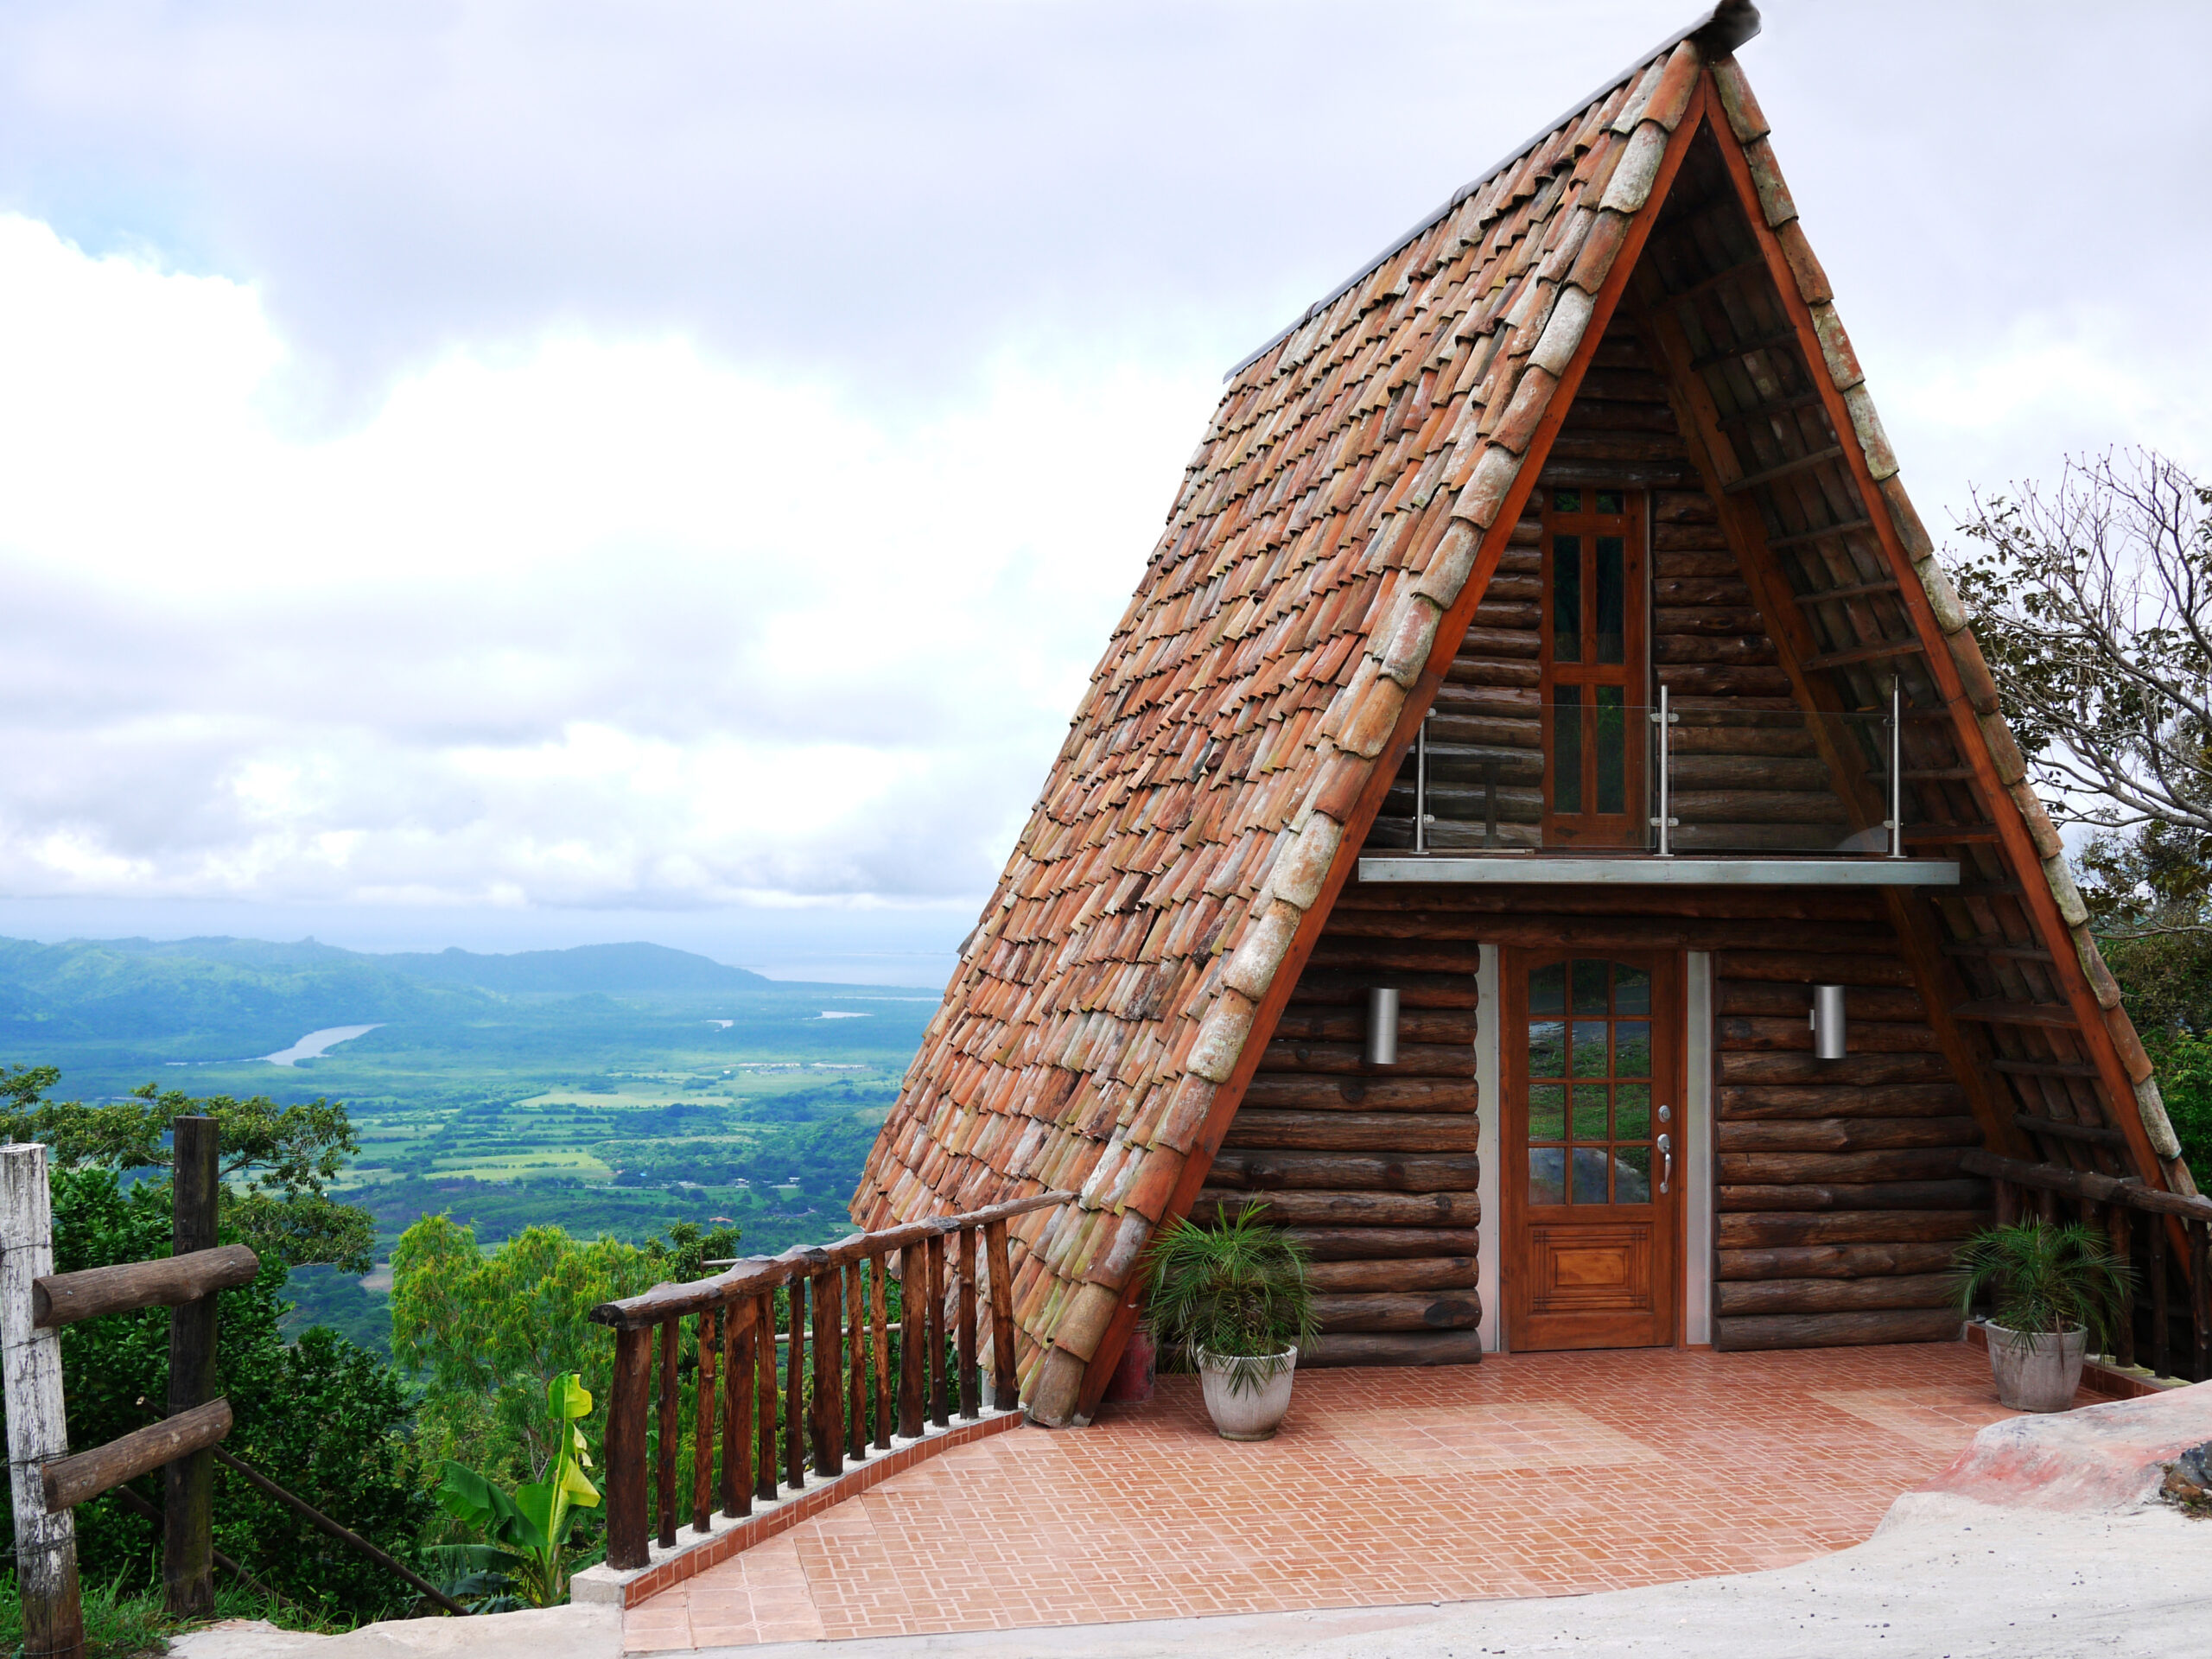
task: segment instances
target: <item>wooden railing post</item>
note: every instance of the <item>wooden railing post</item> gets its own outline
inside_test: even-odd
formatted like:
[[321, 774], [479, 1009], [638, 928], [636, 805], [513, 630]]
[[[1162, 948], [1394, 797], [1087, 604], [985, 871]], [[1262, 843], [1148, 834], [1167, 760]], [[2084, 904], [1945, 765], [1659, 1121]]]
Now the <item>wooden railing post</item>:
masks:
[[2149, 1291], [2152, 1310], [2152, 1370], [2158, 1376], [2171, 1376], [2171, 1309], [2167, 1268], [2169, 1257], [2168, 1229], [2164, 1217], [2153, 1216], [2146, 1230], [2149, 1242]]
[[659, 1324], [659, 1379], [656, 1492], [658, 1541], [664, 1549], [674, 1547], [677, 1535], [676, 1465], [679, 1437], [677, 1370], [678, 1367], [680, 1318], [669, 1318]]
[[646, 1466], [652, 1332], [649, 1328], [617, 1330], [612, 1395], [607, 1431], [608, 1562], [620, 1571], [644, 1567], [649, 1562]]
[[941, 1233], [931, 1236], [925, 1244], [927, 1286], [925, 1339], [925, 1359], [930, 1393], [929, 1411], [931, 1423], [941, 1428], [950, 1425], [950, 1380], [946, 1367], [944, 1317], [945, 1279], [945, 1242]]
[[[2135, 1364], [2134, 1301], [2132, 1276], [2125, 1279], [2115, 1322], [2113, 1357], [2118, 1365], [2126, 1369]], [[2133, 1226], [2131, 1209], [2121, 1202], [2107, 1205], [2106, 1219], [2109, 1249], [2125, 1270], [2133, 1262]]]
[[[212, 1452], [202, 1448], [164, 1468], [163, 1580], [167, 1611], [177, 1617], [204, 1618], [213, 1613], [212, 1519], [214, 1464]], [[219, 1192], [219, 1130], [217, 1120], [206, 1116], [182, 1116], [173, 1120], [173, 1253], [177, 1256], [216, 1248]], [[212, 1294], [171, 1309], [167, 1411], [175, 1416], [208, 1403], [218, 1395], [217, 1299]]]
[[842, 1290], [845, 1303], [848, 1359], [844, 1441], [846, 1456], [856, 1462], [865, 1459], [869, 1436], [867, 1417], [869, 1397], [866, 1310], [860, 1262], [855, 1260], [844, 1266]]
[[716, 1396], [716, 1312], [709, 1309], [698, 1315], [692, 1495], [692, 1529], [703, 1535], [712, 1530], [714, 1454], [717, 1416]]
[[752, 1414], [756, 1386], [753, 1347], [757, 1334], [752, 1304], [748, 1301], [727, 1304], [721, 1313], [723, 1384], [721, 1437], [722, 1454], [719, 1494], [722, 1514], [732, 1518], [751, 1513], [753, 1433]]
[[977, 1362], [977, 1309], [976, 1306], [977, 1228], [967, 1227], [960, 1230], [960, 1279], [958, 1315], [958, 1358], [960, 1379], [961, 1416], [971, 1420], [981, 1416], [980, 1388]]
[[2189, 1223], [2191, 1262], [2191, 1287], [2194, 1382], [2212, 1380], [2212, 1281], [2208, 1281], [2208, 1274], [2212, 1274], [2212, 1227], [2202, 1222]]
[[22, 1659], [82, 1659], [85, 1644], [72, 1511], [48, 1509], [41, 1472], [42, 1464], [68, 1452], [59, 1332], [34, 1325], [33, 1281], [52, 1274], [51, 1209], [47, 1147], [34, 1143], [0, 1147], [0, 1365], [3, 1365], [7, 1440], [14, 1522], [15, 1570], [22, 1614]]
[[1994, 1221], [1999, 1226], [2010, 1226], [2017, 1221], [2018, 1208], [2018, 1190], [2011, 1181], [1999, 1178], [1992, 1180]]
[[1015, 1334], [1013, 1323], [1013, 1290], [1007, 1222], [991, 1223], [986, 1231], [988, 1279], [992, 1319], [994, 1366], [994, 1406], [1000, 1410], [1012, 1410], [1018, 1402]]
[[805, 1338], [809, 1280], [794, 1275], [788, 1282], [790, 1329], [787, 1344], [783, 1425], [785, 1484], [796, 1491], [805, 1483], [807, 1423]]
[[841, 1275], [834, 1267], [814, 1275], [810, 1294], [815, 1305], [814, 1340], [815, 1470], [826, 1478], [842, 1473], [842, 1408]]
[[874, 1400], [874, 1446], [879, 1450], [890, 1450], [893, 1427], [889, 1367], [887, 1274], [888, 1260], [884, 1253], [877, 1253], [868, 1258], [869, 1281], [872, 1376]]
[[754, 1382], [756, 1391], [755, 1429], [758, 1443], [754, 1470], [753, 1496], [762, 1501], [773, 1501], [778, 1492], [778, 1406], [775, 1294], [772, 1289], [757, 1298], [755, 1324], [757, 1340]]
[[926, 1383], [923, 1363], [927, 1351], [926, 1336], [927, 1279], [926, 1249], [910, 1246], [900, 1252], [901, 1314], [898, 1434], [910, 1440], [918, 1438], [925, 1431], [926, 1409]]

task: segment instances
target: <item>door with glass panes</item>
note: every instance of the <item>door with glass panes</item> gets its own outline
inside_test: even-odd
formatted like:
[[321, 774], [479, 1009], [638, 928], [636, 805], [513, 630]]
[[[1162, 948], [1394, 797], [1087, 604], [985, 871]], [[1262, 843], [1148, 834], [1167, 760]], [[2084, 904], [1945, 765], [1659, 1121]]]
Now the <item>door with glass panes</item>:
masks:
[[1647, 846], [1646, 762], [1649, 747], [1645, 499], [1641, 492], [1583, 486], [1555, 486], [1542, 491], [1543, 608], [1540, 668], [1545, 771], [1543, 845], [1599, 850], [1640, 851]]
[[1517, 1351], [1669, 1345], [1678, 1339], [1683, 1135], [1678, 1033], [1681, 1028], [1680, 958], [1669, 953], [1508, 951], [1503, 966], [1501, 1273], [1506, 1346]]

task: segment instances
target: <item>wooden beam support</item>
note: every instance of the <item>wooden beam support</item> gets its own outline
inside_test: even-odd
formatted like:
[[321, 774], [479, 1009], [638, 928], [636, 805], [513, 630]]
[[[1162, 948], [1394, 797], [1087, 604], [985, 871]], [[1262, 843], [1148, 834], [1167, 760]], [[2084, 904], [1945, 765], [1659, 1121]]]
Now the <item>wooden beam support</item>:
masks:
[[[2022, 882], [2022, 899], [2054, 956], [2054, 973], [2064, 987], [2107, 1095], [2107, 1110], [2128, 1136], [2130, 1158], [2145, 1179], [2165, 1185], [2164, 1168], [2152, 1147], [2135, 1103], [2133, 1085], [2090, 984], [2073, 954], [2072, 937], [2046, 880], [2025, 820], [2003, 785], [1957, 665], [1946, 645], [1925, 654], [1939, 694], [1953, 714], [1957, 747], [1978, 772], [1980, 790], [1991, 804], [2007, 864], [2018, 874], [2035, 871], [2037, 880]], [[1831, 424], [1839, 434], [1856, 434], [1849, 408], [1829, 373], [1811, 312], [1777, 236], [1765, 221], [1746, 156], [1723, 114], [1711, 123], [1721, 156], [1796, 334], [1807, 370], [1827, 404]], [[1856, 436], [1845, 443], [1843, 458], [1917, 634], [1934, 644], [1946, 639]], [[1710, 112], [1719, 102], [1709, 84], [1700, 88]]]
[[[1639, 290], [1646, 338], [1661, 359], [1669, 397], [1688, 450], [1700, 474], [1761, 613], [1799, 707], [1817, 713], [1846, 713], [1833, 685], [1815, 683], [1802, 664], [1817, 651], [1810, 632], [1768, 549], [1763, 521], [1752, 504], [1724, 487], [1726, 478], [1741, 472], [1732, 446], [1718, 424], [1712, 399], [1701, 378], [1691, 372], [1688, 344], [1668, 318], [1650, 311]], [[2031, 1147], [2012, 1120], [2015, 1105], [1991, 1086], [1986, 1068], [1986, 1046], [1974, 1040], [1943, 1011], [1952, 1001], [1964, 999], [1965, 988], [1938, 949], [1933, 912], [1898, 889], [1884, 889], [1882, 906], [1924, 992], [1929, 1025], [1988, 1146], [2006, 1152], [2027, 1152]], [[1863, 760], [1834, 741], [1829, 721], [1811, 721], [1815, 744], [1858, 829], [1877, 824], [1885, 814], [1864, 776]]]
[[2120, 1131], [2106, 1127], [2063, 1122], [2024, 1112], [2015, 1115], [2015, 1122], [2022, 1128], [2032, 1134], [2103, 1146], [2126, 1147], [2126, 1137]]
[[[1885, 579], [1848, 585], [1830, 589], [1793, 594], [1794, 601], [1801, 607], [1808, 607], [1825, 601], [1838, 601], [1876, 594], [1897, 592], [1897, 582]], [[1802, 541], [1808, 537], [1801, 537], [1771, 538], [1768, 543], [1770, 551], [1789, 542]]]
[[[1722, 486], [1729, 494], [1739, 493], [1843, 457], [1843, 447], [1838, 443], [1740, 477]], [[1717, 424], [1725, 425], [1725, 419], [1716, 410], [1713, 418]]]

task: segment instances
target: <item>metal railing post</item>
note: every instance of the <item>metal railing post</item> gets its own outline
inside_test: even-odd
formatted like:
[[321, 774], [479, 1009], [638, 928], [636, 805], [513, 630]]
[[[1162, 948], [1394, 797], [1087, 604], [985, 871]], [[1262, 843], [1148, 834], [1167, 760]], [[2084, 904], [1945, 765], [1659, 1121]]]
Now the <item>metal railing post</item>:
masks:
[[1890, 858], [1901, 859], [1905, 856], [1903, 831], [1902, 789], [1902, 684], [1900, 677], [1892, 679], [1891, 709], [1890, 724], [1890, 774], [1891, 814], [1887, 827], [1890, 832]]
[[1414, 850], [1417, 855], [1427, 852], [1427, 833], [1429, 818], [1427, 802], [1427, 728], [1433, 709], [1425, 712], [1417, 729], [1415, 749], [1415, 798], [1414, 816]]
[[1678, 823], [1671, 815], [1671, 727], [1679, 718], [1671, 712], [1669, 689], [1663, 684], [1660, 685], [1658, 707], [1649, 716], [1657, 733], [1657, 811], [1650, 822], [1658, 830], [1656, 856], [1673, 857], [1670, 831]]

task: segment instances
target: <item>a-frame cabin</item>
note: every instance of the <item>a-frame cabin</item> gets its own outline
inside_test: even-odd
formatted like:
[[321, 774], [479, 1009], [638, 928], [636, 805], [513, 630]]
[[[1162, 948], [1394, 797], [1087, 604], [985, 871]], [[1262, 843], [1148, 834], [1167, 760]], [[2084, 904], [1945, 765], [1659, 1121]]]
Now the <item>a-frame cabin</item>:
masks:
[[[1948, 1339], [1960, 1325], [1944, 1269], [1955, 1244], [1990, 1215], [1989, 1154], [2195, 1190], [1956, 596], [1913, 507], [1739, 67], [1757, 11], [1724, 3], [1512, 154], [1233, 372], [1144, 575], [879, 1139], [850, 1208], [870, 1228], [1062, 1187], [1081, 1198], [1020, 1224], [1014, 1261], [1024, 1403], [1047, 1423], [1090, 1411], [1133, 1325], [1139, 1259], [1160, 1221], [1260, 1197], [1312, 1247], [1325, 1334], [1303, 1363], [1460, 1363], [1486, 1350], [1702, 1344], [1725, 1349]], [[1817, 986], [1841, 987], [1841, 1057], [1818, 1058], [1809, 1018]]]

